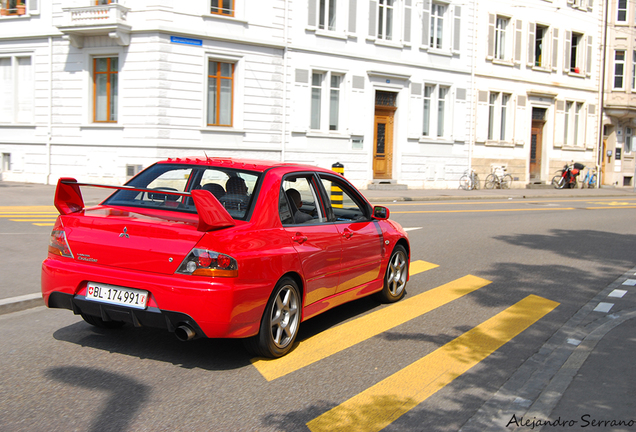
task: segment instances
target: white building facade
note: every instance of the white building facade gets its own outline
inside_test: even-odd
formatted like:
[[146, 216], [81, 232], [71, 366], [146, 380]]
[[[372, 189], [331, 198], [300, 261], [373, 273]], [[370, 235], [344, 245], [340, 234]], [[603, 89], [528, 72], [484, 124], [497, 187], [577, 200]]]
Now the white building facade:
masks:
[[456, 188], [462, 173], [473, 166], [484, 178], [493, 164], [506, 165], [520, 187], [530, 182], [549, 181], [551, 173], [566, 161], [593, 162], [597, 148], [602, 12], [591, 0], [462, 1], [368, 0], [189, 0], [186, 7], [174, 0], [109, 1], [105, 0], [0, 0], [0, 143], [2, 180], [54, 184], [59, 177], [72, 176], [84, 181], [120, 183], [155, 161], [169, 157], [193, 155], [240, 157], [310, 163], [328, 167], [338, 162], [344, 165], [345, 175], [360, 187], [396, 182], [414, 188]]

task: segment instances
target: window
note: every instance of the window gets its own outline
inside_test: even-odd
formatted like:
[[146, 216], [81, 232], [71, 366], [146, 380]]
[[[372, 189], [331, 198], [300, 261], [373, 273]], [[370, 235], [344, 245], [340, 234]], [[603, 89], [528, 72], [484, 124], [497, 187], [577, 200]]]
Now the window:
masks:
[[95, 5], [104, 5], [117, 3], [117, 0], [95, 0]]
[[336, 30], [336, 0], [319, 0], [319, 29], [334, 31]]
[[584, 123], [581, 118], [581, 114], [583, 111], [583, 103], [571, 101], [565, 101], [564, 126], [564, 144], [571, 146], [581, 146], [582, 128]]
[[431, 10], [430, 33], [430, 48], [436, 48], [440, 49], [443, 47], [444, 23], [444, 17], [447, 7], [446, 5], [438, 4], [433, 2]]
[[627, 0], [618, 0], [617, 5], [617, 22], [626, 22], [627, 20]]
[[378, 39], [388, 40], [392, 40], [393, 36], [394, 4], [395, 0], [379, 0], [378, 5]]
[[636, 49], [634, 52], [633, 50], [632, 67], [632, 82], [631, 86], [632, 90], [636, 89]]
[[210, 60], [208, 68], [208, 87], [207, 126], [233, 126], [233, 104], [234, 64]]
[[624, 74], [625, 64], [625, 51], [615, 51], [614, 70], [614, 78], [613, 89], [623, 89]]
[[33, 112], [34, 99], [33, 86], [33, 75], [32, 56], [14, 56], [0, 57], [0, 123], [7, 123], [11, 124], [20, 123], [33, 123], [34, 119]]
[[[338, 131], [340, 128], [340, 110], [343, 75], [327, 72], [313, 72], [312, 76], [311, 91], [310, 128], [316, 130], [321, 130]], [[328, 85], [328, 88], [324, 88]]]
[[279, 199], [279, 212], [281, 221], [284, 225], [293, 224], [303, 224], [322, 223], [327, 221], [319, 204], [318, 193], [315, 186], [313, 175], [305, 176], [288, 176], [284, 178]]
[[11, 154], [9, 153], [2, 153], [2, 164], [0, 172], [1, 171], [2, 171], [6, 172], [11, 171]]
[[497, 16], [496, 20], [495, 33], [495, 58], [501, 60], [506, 60], [506, 33], [509, 22], [509, 19]]
[[2, 15], [22, 15], [26, 14], [26, 8], [24, 0], [2, 0], [1, 5]]
[[548, 62], [547, 49], [549, 39], [548, 38], [548, 27], [539, 25], [536, 25], [536, 32], [535, 37], [534, 48], [534, 66], [539, 67], [546, 67]]
[[[573, 32], [572, 36], [570, 52], [570, 72], [577, 73], [577, 74], [581, 72], [582, 59], [583, 55], [582, 53], [583, 35], [578, 33]], [[578, 48], [581, 47], [581, 49]]]
[[509, 106], [510, 94], [495, 92], [490, 92], [488, 103], [488, 132], [487, 139], [493, 141], [507, 141], [509, 137], [508, 128], [510, 123], [508, 120], [509, 114]]
[[94, 103], [94, 115], [93, 122], [117, 122], [118, 107], [118, 57], [108, 57], [106, 58], [93, 58], [93, 65]]
[[234, 16], [235, 8], [234, 0], [211, 0], [211, 14], [229, 16]]
[[446, 123], [448, 119], [447, 113], [448, 109], [447, 104], [447, 100], [449, 92], [449, 87], [431, 84], [426, 84], [424, 88], [424, 110], [423, 127], [422, 136], [430, 136], [445, 137], [446, 128]]
[[349, 191], [344, 182], [340, 179], [321, 173], [320, 178], [328, 197], [327, 197], [331, 205], [327, 210], [327, 216], [329, 221], [335, 221], [339, 222], [348, 221], [362, 221], [370, 219], [370, 210], [359, 197], [352, 192], [354, 191]]

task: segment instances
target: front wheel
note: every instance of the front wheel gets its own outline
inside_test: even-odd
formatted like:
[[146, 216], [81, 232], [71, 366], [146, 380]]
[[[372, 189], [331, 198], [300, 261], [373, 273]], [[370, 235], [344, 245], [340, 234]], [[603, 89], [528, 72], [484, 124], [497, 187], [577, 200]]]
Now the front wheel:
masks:
[[552, 185], [557, 189], [563, 189], [566, 183], [565, 181], [565, 177], [564, 176], [559, 174], [560, 175], [555, 175], [552, 180]]
[[470, 180], [468, 176], [469, 175], [464, 175], [460, 178], [459, 183], [460, 183], [459, 187], [464, 190], [470, 190], [471, 188]]
[[596, 187], [597, 177], [597, 175], [595, 174], [593, 174], [590, 179], [589, 182], [588, 187], [591, 188]]
[[282, 357], [291, 350], [299, 329], [301, 312], [301, 302], [300, 291], [296, 283], [293, 279], [286, 277], [278, 282], [266, 306], [258, 335], [245, 340], [246, 348], [254, 354], [262, 357], [273, 358]]
[[397, 245], [394, 249], [388, 263], [384, 279], [384, 285], [382, 290], [377, 295], [378, 300], [384, 303], [392, 303], [401, 299], [406, 293], [405, 289], [408, 276], [408, 256], [405, 248], [401, 245]]
[[509, 174], [505, 174], [501, 182], [501, 188], [504, 189], [509, 189], [511, 186], [513, 180], [511, 175]]
[[493, 174], [489, 174], [486, 178], [485, 180], [485, 184], [484, 185], [485, 189], [492, 189], [495, 187], [496, 183], [496, 179], [494, 175]]

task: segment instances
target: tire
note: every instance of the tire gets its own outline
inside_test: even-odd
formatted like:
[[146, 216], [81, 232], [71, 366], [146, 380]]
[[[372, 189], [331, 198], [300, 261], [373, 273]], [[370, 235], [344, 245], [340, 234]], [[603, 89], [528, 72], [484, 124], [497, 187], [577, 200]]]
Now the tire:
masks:
[[459, 187], [464, 190], [470, 190], [470, 186], [471, 188], [469, 177], [466, 175], [464, 175], [460, 178], [459, 183]]
[[477, 174], [474, 174], [473, 181], [473, 186], [472, 184], [474, 190], [479, 190], [480, 188], [480, 180]]
[[278, 358], [283, 356], [291, 350], [299, 330], [301, 311], [301, 300], [300, 291], [295, 281], [289, 277], [285, 277], [278, 282], [269, 299], [262, 318], [258, 335], [245, 340], [245, 347], [252, 353], [260, 357], [273, 358]]
[[503, 178], [500, 185], [502, 189], [509, 189], [511, 186], [513, 179], [511, 175], [510, 174], [506, 174]]
[[115, 329], [120, 328], [126, 324], [122, 321], [105, 321], [101, 318], [93, 315], [89, 315], [82, 313], [81, 315], [85, 322], [91, 325], [99, 328], [110, 329]]
[[406, 294], [406, 284], [408, 276], [408, 256], [405, 248], [398, 244], [394, 249], [388, 263], [384, 279], [384, 285], [382, 290], [377, 295], [377, 299], [383, 303], [392, 303], [400, 300]]
[[486, 178], [485, 183], [484, 185], [485, 189], [492, 189], [495, 187], [496, 183], [496, 179], [494, 175], [493, 174], [489, 174]]
[[552, 180], [552, 185], [557, 189], [563, 189], [565, 185], [566, 184], [565, 179], [562, 175], [558, 174], [559, 175], [555, 175]]
[[596, 187], [597, 179], [597, 175], [595, 174], [593, 174], [590, 179], [589, 182], [588, 187], [593, 188], [591, 187]]

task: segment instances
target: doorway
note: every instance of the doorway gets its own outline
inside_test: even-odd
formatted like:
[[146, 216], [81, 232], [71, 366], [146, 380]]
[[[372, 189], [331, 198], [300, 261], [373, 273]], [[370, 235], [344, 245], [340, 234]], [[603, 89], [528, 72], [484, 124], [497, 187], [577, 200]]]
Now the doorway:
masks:
[[397, 108], [395, 105], [397, 97], [397, 93], [392, 92], [376, 91], [375, 111], [374, 120], [374, 143], [373, 166], [374, 179], [392, 179], [393, 152], [393, 136], [395, 112]]
[[543, 137], [542, 135], [545, 123], [546, 123], [545, 118], [546, 109], [540, 108], [533, 108], [532, 113], [531, 138], [530, 143], [529, 168], [529, 183], [538, 183], [541, 181], [542, 163], [542, 149]]

